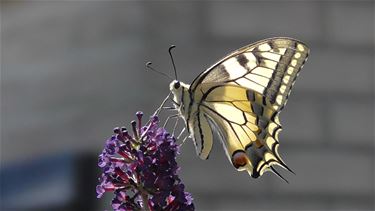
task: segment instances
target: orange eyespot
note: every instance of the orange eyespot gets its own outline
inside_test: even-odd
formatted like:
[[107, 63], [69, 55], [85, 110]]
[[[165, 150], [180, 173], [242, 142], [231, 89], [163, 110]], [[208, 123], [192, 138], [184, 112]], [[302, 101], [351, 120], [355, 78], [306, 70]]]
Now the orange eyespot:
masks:
[[246, 165], [248, 161], [247, 156], [244, 152], [240, 151], [235, 152], [232, 156], [232, 161], [233, 165], [235, 168], [239, 168], [244, 166]]

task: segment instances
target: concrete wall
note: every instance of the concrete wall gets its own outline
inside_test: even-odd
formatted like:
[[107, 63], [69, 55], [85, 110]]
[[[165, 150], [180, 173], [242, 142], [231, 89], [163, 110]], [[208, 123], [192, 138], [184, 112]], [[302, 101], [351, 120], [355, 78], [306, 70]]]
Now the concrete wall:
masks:
[[232, 3], [223, 1], [195, 2], [155, 2], [111, 1], [107, 2], [71, 1], [54, 1], [12, 2], [2, 2], [1, 15], [1, 158], [3, 167], [35, 158], [68, 152], [97, 156], [112, 128], [118, 125], [127, 125], [138, 109], [151, 114], [167, 93], [169, 81], [160, 76], [145, 71], [144, 62], [151, 60], [159, 70], [170, 73], [172, 69], [167, 52], [169, 44], [178, 45], [174, 52], [179, 76], [182, 81], [190, 82], [202, 71], [230, 51], [260, 39], [275, 36], [289, 36], [305, 41], [311, 47], [311, 56], [303, 69], [281, 118], [284, 128], [281, 137], [280, 152], [286, 163], [296, 172], [296, 176], [283, 172], [291, 184], [285, 183], [272, 174], [267, 174], [256, 181], [243, 172], [236, 172], [227, 161], [220, 144], [216, 144], [208, 161], [200, 161], [196, 156], [191, 142], [185, 143], [180, 157], [181, 173], [188, 191], [192, 192], [198, 210], [373, 210], [374, 184], [374, 3], [370, 1], [336, 2], [298, 2], [292, 1], [278, 2], [238, 2]]

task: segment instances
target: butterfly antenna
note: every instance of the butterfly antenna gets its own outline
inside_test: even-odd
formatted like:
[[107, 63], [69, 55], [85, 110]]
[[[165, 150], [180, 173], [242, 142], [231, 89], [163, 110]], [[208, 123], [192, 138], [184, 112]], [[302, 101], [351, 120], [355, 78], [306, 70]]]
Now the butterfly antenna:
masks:
[[146, 68], [148, 68], [148, 69], [153, 71], [157, 73], [167, 77], [172, 80], [175, 80], [173, 78], [166, 74], [155, 69], [151, 66], [153, 64], [151, 62], [147, 62], [146, 64]]
[[177, 73], [175, 64], [172, 53], [171, 52], [172, 49], [176, 47], [175, 45], [171, 45], [168, 50], [169, 52], [170, 57], [172, 62], [173, 68], [174, 68], [175, 80], [177, 80]]

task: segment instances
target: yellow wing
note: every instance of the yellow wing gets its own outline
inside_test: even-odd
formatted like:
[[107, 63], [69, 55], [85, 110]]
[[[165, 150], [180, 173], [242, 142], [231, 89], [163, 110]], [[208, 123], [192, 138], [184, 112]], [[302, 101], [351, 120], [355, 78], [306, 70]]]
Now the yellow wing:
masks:
[[[228, 55], [196, 78], [190, 87], [190, 92], [194, 101], [198, 103], [197, 113], [201, 118], [193, 118], [195, 123], [194, 131], [202, 143], [201, 153], [203, 158], [208, 156], [212, 145], [212, 129], [216, 130], [221, 138], [225, 148], [227, 156], [237, 170], [246, 170], [255, 178], [270, 170], [279, 175], [272, 166], [276, 164], [290, 170], [281, 159], [278, 152], [278, 135], [281, 130], [281, 125], [278, 119], [279, 113], [286, 103], [292, 87], [299, 72], [307, 58], [309, 50], [302, 42], [288, 38], [270, 38], [242, 48]], [[200, 123], [199, 119], [204, 119], [204, 123]], [[205, 125], [203, 129], [199, 125]]]

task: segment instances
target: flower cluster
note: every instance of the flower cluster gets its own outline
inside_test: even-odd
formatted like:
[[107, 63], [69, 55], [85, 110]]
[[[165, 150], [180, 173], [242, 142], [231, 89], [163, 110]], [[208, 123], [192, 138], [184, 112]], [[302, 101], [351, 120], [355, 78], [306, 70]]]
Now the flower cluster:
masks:
[[176, 162], [176, 156], [179, 151], [179, 147], [175, 142], [175, 138], [171, 135], [163, 128], [158, 127], [158, 117], [154, 115], [146, 125], [142, 127], [142, 113], [137, 111], [138, 125], [136, 121], [131, 122], [133, 134], [132, 137], [124, 127], [114, 129], [114, 134], [111, 138], [107, 140], [104, 150], [99, 156], [99, 166], [103, 172], [99, 180], [100, 184], [96, 188], [98, 199], [106, 192], [113, 191], [115, 195], [112, 201], [113, 210], [195, 210], [190, 193], [184, 191], [185, 188], [177, 174], [179, 168]]

